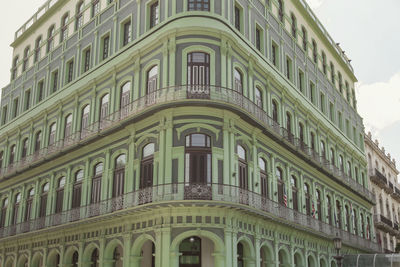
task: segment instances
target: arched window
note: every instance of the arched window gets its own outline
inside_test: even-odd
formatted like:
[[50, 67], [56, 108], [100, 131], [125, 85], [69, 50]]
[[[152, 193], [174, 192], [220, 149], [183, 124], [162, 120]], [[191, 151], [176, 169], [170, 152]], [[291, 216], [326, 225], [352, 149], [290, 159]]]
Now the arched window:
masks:
[[307, 42], [308, 44], [307, 37], [307, 31], [303, 25], [302, 30], [302, 38], [303, 36], [302, 40], [303, 50], [307, 52]]
[[56, 202], [55, 213], [59, 213], [62, 212], [63, 208], [64, 189], [64, 188], [66, 180], [65, 176], [58, 179], [58, 181], [56, 191]]
[[336, 227], [339, 227], [337, 228], [342, 229], [342, 221], [341, 214], [342, 214], [341, 210], [341, 206], [339, 201], [337, 199], [336, 204]]
[[155, 144], [154, 143], [150, 143], [143, 147], [142, 152], [141, 170], [140, 177], [140, 183], [139, 188], [142, 189], [150, 187], [154, 186], [153, 185], [153, 176], [154, 162], [154, 158]]
[[[194, 236], [186, 239], [182, 241], [179, 247], [179, 258], [180, 266], [200, 266], [201, 262], [202, 249], [201, 240], [199, 237]], [[187, 264], [187, 265], [184, 263], [193, 263], [191, 264]]]
[[329, 225], [332, 225], [332, 205], [331, 198], [328, 194], [326, 197], [327, 203], [327, 216]]
[[237, 265], [238, 267], [242, 267], [246, 266], [243, 264], [245, 264], [244, 249], [242, 242], [239, 242], [237, 245]]
[[284, 22], [284, 13], [282, 0], [278, 0], [278, 13], [279, 19], [283, 24]]
[[35, 49], [34, 60], [35, 64], [38, 60], [40, 60], [41, 55], [40, 51], [41, 53], [41, 46], [42, 36], [40, 36], [36, 39], [35, 44]]
[[28, 151], [28, 138], [24, 138], [26, 139], [23, 139], [22, 143], [21, 158], [21, 159], [25, 159], [27, 155]]
[[292, 133], [292, 118], [290, 113], [288, 111], [286, 114], [286, 129], [288, 133], [288, 135], [289, 141], [293, 142], [293, 139], [294, 137]]
[[84, 5], [83, 1], [81, 1], [77, 4], [76, 9], [76, 13], [75, 26], [75, 30], [77, 30], [82, 27], [83, 23], [83, 13]]
[[364, 217], [362, 213], [360, 213], [360, 217], [361, 229], [361, 235], [364, 239], [365, 237], [365, 230], [364, 232], [365, 226], [364, 221]]
[[2, 203], [1, 213], [0, 222], [0, 228], [4, 228], [5, 227], [6, 217], [8, 205], [8, 198], [5, 198]]
[[40, 131], [36, 133], [35, 138], [35, 152], [39, 151], [41, 149], [41, 145], [40, 144], [42, 140], [42, 132]]
[[89, 103], [82, 108], [81, 117], [81, 131], [87, 128], [89, 124], [89, 119], [90, 107]]
[[304, 125], [301, 123], [299, 123], [299, 138], [301, 142], [301, 146], [303, 150], [305, 146], [304, 131]]
[[72, 256], [72, 261], [71, 263], [72, 267], [78, 267], [78, 265], [79, 255], [77, 251], [75, 251]]
[[342, 155], [339, 155], [339, 167], [342, 173], [344, 173], [344, 164]]
[[239, 173], [238, 177], [239, 179], [239, 188], [248, 190], [248, 176], [247, 163], [247, 159], [246, 150], [240, 145], [237, 146], [238, 162], [238, 169]]
[[274, 99], [272, 102], [272, 117], [273, 121], [277, 123], [278, 125], [278, 105]]
[[305, 182], [304, 187], [305, 201], [306, 215], [311, 216], [311, 197], [309, 185], [306, 183]]
[[70, 136], [72, 133], [72, 114], [68, 114], [65, 118], [64, 131], [64, 138], [70, 137]]
[[[322, 205], [321, 194], [319, 190], [317, 188], [316, 193], [317, 208], [318, 220], [322, 221], [322, 215], [323, 217], [322, 210]], [[315, 219], [315, 215], [314, 213], [314, 217]]]
[[66, 40], [68, 36], [68, 23], [69, 17], [67, 12], [62, 18], [61, 21], [61, 29], [60, 38], [60, 42], [62, 42]]
[[359, 177], [358, 169], [356, 166], [354, 169], [355, 177], [355, 179], [357, 182], [361, 184], [361, 180], [360, 182]]
[[92, 0], [91, 16], [92, 18], [97, 15], [100, 11], [100, 1], [98, 0]]
[[194, 89], [198, 88], [197, 86], [206, 86], [210, 85], [210, 55], [206, 53], [202, 52], [192, 52], [187, 55], [187, 66], [188, 70], [187, 77], [187, 84], [191, 86], [195, 86]]
[[26, 206], [25, 210], [24, 221], [26, 222], [30, 220], [31, 220], [32, 210], [33, 201], [35, 190], [34, 192], [34, 188], [32, 188], [28, 190], [26, 202]]
[[352, 175], [352, 173], [351, 164], [349, 160], [347, 163], [347, 171], [348, 177], [353, 178]]
[[22, 194], [18, 193], [17, 194], [15, 197], [14, 208], [13, 212], [12, 221], [11, 220], [12, 225], [16, 225], [18, 221], [18, 217], [19, 209], [21, 199], [21, 195]]
[[291, 33], [294, 38], [298, 37], [297, 36], [297, 21], [295, 16], [292, 12], [291, 14]]
[[72, 209], [77, 208], [81, 206], [81, 202], [82, 186], [82, 182], [84, 174], [83, 169], [76, 171], [74, 179], [73, 189], [72, 196]]
[[314, 132], [311, 132], [310, 135], [310, 145], [313, 152], [315, 152], [315, 136]]
[[96, 247], [92, 252], [91, 257], [91, 267], [99, 267], [99, 251]]
[[19, 56], [15, 56], [17, 57], [14, 57], [13, 61], [11, 79], [13, 80], [17, 77], [18, 73], [18, 66], [19, 60]]
[[55, 143], [56, 133], [56, 124], [55, 122], [51, 124], [49, 128], [49, 132], [48, 145], [50, 146]]
[[11, 165], [13, 164], [15, 159], [16, 146], [15, 144], [11, 146], [10, 149], [9, 164]]
[[348, 206], [346, 205], [345, 204], [345, 209], [346, 223], [345, 227], [346, 231], [350, 232], [350, 211]]
[[324, 51], [322, 51], [322, 69], [324, 74], [326, 75], [327, 73], [327, 66], [326, 55]]
[[331, 76], [331, 81], [333, 84], [334, 86], [335, 84], [335, 70], [334, 66], [332, 62], [330, 62]]
[[54, 43], [55, 26], [53, 25], [49, 28], [48, 32], [47, 45], [47, 53], [51, 51], [53, 49]]
[[124, 154], [120, 154], [115, 160], [115, 166], [113, 180], [113, 189], [112, 196], [113, 198], [118, 197], [124, 194], [124, 187], [125, 175], [126, 155]]
[[264, 159], [263, 158], [259, 158], [259, 162], [260, 174], [261, 192], [261, 195], [266, 198], [269, 198], [269, 186], [268, 177], [266, 169], [266, 163]]
[[335, 153], [333, 148], [331, 148], [330, 151], [330, 157], [331, 163], [334, 167], [335, 165]]
[[285, 185], [283, 178], [283, 172], [281, 168], [277, 167], [276, 169], [276, 173], [278, 189], [278, 202], [282, 205], [287, 206], [287, 197]]
[[29, 58], [30, 50], [30, 46], [26, 47], [24, 51], [23, 66], [22, 71], [25, 71], [29, 66]]
[[147, 94], [149, 94], [149, 95], [157, 90], [158, 69], [158, 68], [157, 64], [147, 71]]
[[326, 159], [326, 149], [325, 142], [321, 140], [320, 144], [321, 150], [321, 155], [323, 159]]
[[103, 171], [103, 164], [102, 162], [95, 164], [93, 171], [92, 185], [91, 192], [91, 204], [100, 202], [101, 198], [101, 182]]
[[318, 58], [317, 49], [317, 45], [315, 40], [312, 40], [312, 46], [313, 58], [313, 62], [316, 63], [317, 63]]
[[127, 82], [123, 84], [120, 89], [120, 109], [125, 111], [124, 115], [127, 115], [128, 110], [125, 108], [129, 105], [130, 101], [130, 96], [131, 82]]
[[41, 218], [45, 217], [47, 212], [47, 203], [49, 187], [49, 183], [45, 183], [42, 187], [41, 195], [40, 199], [40, 203], [39, 216]]
[[234, 90], [239, 93], [242, 94], [243, 90], [243, 75], [236, 67], [234, 70]]
[[123, 250], [121, 246], [119, 245], [114, 249], [113, 258], [113, 267], [122, 267], [123, 265]]
[[199, 133], [195, 133], [186, 136], [185, 153], [185, 171], [186, 183], [195, 184], [211, 184], [211, 138], [207, 135]]
[[259, 87], [255, 87], [255, 99], [256, 105], [262, 109], [263, 107], [262, 92], [260, 88]]
[[291, 177], [292, 196], [293, 205], [293, 209], [297, 211], [299, 210], [298, 203], [298, 192], [297, 183], [297, 179], [293, 174]]
[[101, 103], [99, 115], [100, 117], [100, 121], [104, 119], [108, 116], [109, 96], [109, 95], [107, 92], [101, 99]]
[[387, 198], [386, 203], [386, 215], [389, 220], [391, 219], [391, 215], [389, 203]]
[[358, 235], [358, 228], [357, 215], [355, 207], [353, 210], [352, 216], [353, 220], [354, 234]]

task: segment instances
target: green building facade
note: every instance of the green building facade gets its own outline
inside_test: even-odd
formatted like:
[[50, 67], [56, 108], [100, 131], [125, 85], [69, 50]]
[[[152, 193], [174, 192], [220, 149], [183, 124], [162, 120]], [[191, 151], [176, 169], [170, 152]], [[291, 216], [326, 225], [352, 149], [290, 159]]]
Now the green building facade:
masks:
[[46, 3], [15, 35], [11, 84], [2, 89], [0, 140], [0, 267], [41, 266], [105, 266], [182, 267], [335, 266], [333, 238], [338, 235], [344, 242], [343, 253], [352, 254], [378, 251], [371, 212], [375, 198], [368, 189], [362, 119], [357, 113], [354, 89], [355, 75], [344, 52], [334, 43], [305, 2], [296, 0], [277, 1], [273, 0], [182, 0], [148, 1], [144, 0], [84, 1], [53, 0]]

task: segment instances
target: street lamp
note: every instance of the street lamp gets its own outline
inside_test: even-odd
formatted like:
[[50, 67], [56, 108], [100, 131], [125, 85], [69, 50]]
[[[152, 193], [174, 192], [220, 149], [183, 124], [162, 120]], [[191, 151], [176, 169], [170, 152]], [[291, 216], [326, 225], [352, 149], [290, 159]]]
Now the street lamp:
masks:
[[342, 246], [342, 241], [340, 237], [338, 237], [338, 233], [334, 239], [333, 239], [335, 250], [336, 248], [336, 253], [337, 255], [333, 257], [336, 259], [337, 263], [337, 267], [341, 267], [342, 265], [342, 261], [343, 257], [340, 255], [340, 251]]

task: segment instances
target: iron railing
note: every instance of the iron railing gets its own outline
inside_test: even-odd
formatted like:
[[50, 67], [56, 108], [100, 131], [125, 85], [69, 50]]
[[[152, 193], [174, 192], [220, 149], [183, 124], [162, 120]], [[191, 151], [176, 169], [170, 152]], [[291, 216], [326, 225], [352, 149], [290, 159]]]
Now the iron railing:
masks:
[[378, 244], [371, 241], [338, 228], [307, 215], [284, 206], [257, 193], [245, 189], [230, 185], [220, 184], [169, 184], [159, 185], [124, 194], [118, 197], [106, 200], [100, 202], [35, 219], [0, 229], [0, 238], [6, 237], [18, 234], [30, 232], [87, 219], [98, 216], [114, 216], [114, 212], [123, 212], [132, 208], [139, 208], [145, 204], [158, 204], [162, 202], [189, 201], [200, 201], [218, 201], [220, 205], [225, 205], [229, 206], [234, 205], [238, 208], [250, 210], [270, 219], [301, 228], [323, 236], [328, 238], [332, 238], [338, 236], [342, 239], [344, 243], [354, 246], [373, 251], [378, 251], [379, 247]]
[[109, 131], [120, 126], [124, 123], [147, 110], [170, 103], [175, 103], [179, 101], [188, 100], [192, 101], [219, 104], [228, 104], [231, 108], [240, 110], [266, 128], [268, 132], [288, 145], [316, 164], [321, 168], [354, 191], [375, 204], [375, 197], [369, 190], [342, 171], [338, 169], [335, 165], [321, 157], [316, 151], [297, 138], [285, 129], [280, 127], [278, 123], [271, 118], [264, 110], [242, 94], [234, 90], [226, 88], [211, 86], [174, 86], [160, 89], [150, 94], [137, 99], [121, 109], [90, 125], [84, 129], [54, 143], [52, 145], [42, 149], [26, 157], [21, 161], [0, 170], [0, 177], [10, 176], [27, 168], [40, 163], [74, 146], [87, 142], [94, 137], [105, 134]]

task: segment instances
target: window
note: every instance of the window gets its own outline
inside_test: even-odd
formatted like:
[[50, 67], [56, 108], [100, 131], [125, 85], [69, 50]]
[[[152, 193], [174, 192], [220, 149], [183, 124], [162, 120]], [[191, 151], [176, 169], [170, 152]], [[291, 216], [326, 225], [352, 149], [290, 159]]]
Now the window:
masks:
[[305, 182], [304, 187], [305, 201], [306, 215], [311, 216], [311, 197], [309, 185], [306, 183]]
[[292, 131], [291, 120], [291, 116], [289, 112], [287, 112], [286, 115], [286, 129], [289, 135], [292, 135]]
[[49, 128], [49, 134], [48, 145], [50, 146], [54, 144], [55, 143], [56, 133], [56, 123], [52, 123]]
[[6, 217], [8, 205], [8, 198], [5, 198], [2, 203], [1, 213], [0, 222], [0, 228], [4, 228], [5, 227]]
[[[317, 208], [318, 220], [322, 221], [322, 215], [323, 217], [322, 210], [322, 205], [321, 194], [319, 190], [316, 190], [316, 194]], [[315, 218], [315, 215], [314, 216]]]
[[99, 267], [99, 250], [96, 248], [92, 251], [90, 259], [91, 263], [92, 263], [90, 267]]
[[324, 74], [326, 75], [327, 73], [327, 66], [326, 55], [324, 51], [322, 51], [322, 69]]
[[338, 125], [340, 130], [343, 130], [343, 126], [342, 113], [340, 112], [338, 112]]
[[92, 0], [91, 16], [92, 18], [98, 14], [100, 10], [100, 1], [98, 0]]
[[272, 62], [275, 67], [278, 67], [278, 47], [273, 41], [272, 43], [271, 54], [271, 58]]
[[41, 131], [38, 131], [35, 136], [35, 142], [34, 151], [36, 152], [40, 150], [41, 148]]
[[58, 87], [58, 70], [57, 70], [53, 72], [52, 75], [51, 82], [52, 80], [52, 91], [53, 93], [57, 91]]
[[353, 211], [353, 215], [352, 213], [353, 220], [354, 234], [358, 235], [358, 226], [356, 209], [354, 207]]
[[314, 64], [315, 63], [317, 64], [318, 57], [317, 52], [317, 45], [315, 40], [312, 40], [312, 52]]
[[256, 87], [255, 90], [255, 99], [256, 105], [262, 109], [263, 107], [262, 93], [260, 88], [258, 87]]
[[315, 135], [312, 131], [310, 134], [310, 144], [311, 148], [315, 153]]
[[16, 56], [13, 61], [12, 75], [11, 78], [13, 80], [17, 77], [18, 73], [18, 64], [19, 60], [18, 56]]
[[239, 93], [242, 94], [243, 90], [243, 76], [241, 72], [236, 68], [234, 70], [234, 90]]
[[83, 170], [78, 170], [75, 174], [74, 182], [73, 186], [72, 199], [72, 209], [77, 208], [81, 206], [81, 202], [82, 184], [83, 177], [84, 175]]
[[278, 0], [278, 15], [279, 19], [283, 24], [284, 22], [284, 13], [282, 0]]
[[3, 167], [4, 152], [5, 151], [0, 151], [0, 169], [4, 168]]
[[335, 86], [335, 70], [334, 66], [332, 62], [330, 62], [331, 76], [331, 81], [334, 86]]
[[348, 177], [353, 178], [352, 175], [352, 171], [351, 164], [348, 160], [347, 165], [347, 171]]
[[[341, 94], [343, 91], [343, 82], [341, 73], [338, 70], [338, 80], [339, 90]], [[346, 90], [345, 97], [349, 95], [347, 95], [348, 89], [348, 84], [346, 80]], [[347, 100], [349, 100], [348, 97]]]
[[152, 28], [158, 24], [159, 20], [159, 5], [158, 0], [150, 5], [150, 24], [149, 22], [150, 28]]
[[329, 104], [329, 117], [332, 122], [334, 122], [334, 116], [335, 112], [334, 109], [334, 105], [331, 101]]
[[297, 182], [297, 178], [293, 175], [292, 174], [291, 179], [292, 194], [293, 208], [294, 210], [299, 211], [298, 202], [298, 193]]
[[304, 93], [302, 92], [304, 92], [304, 83], [305, 79], [304, 78], [304, 73], [303, 71], [299, 69], [298, 74], [298, 85], [300, 92]]
[[67, 63], [67, 77], [66, 79], [67, 83], [71, 82], [73, 79], [74, 65], [74, 61], [73, 59], [71, 60]]
[[327, 216], [329, 225], [332, 225], [332, 208], [331, 199], [329, 195], [326, 196], [327, 204]]
[[7, 105], [3, 107], [2, 114], [2, 125], [4, 125], [7, 121], [7, 117], [8, 109]]
[[292, 12], [291, 17], [291, 31], [292, 37], [296, 39], [297, 37], [297, 21], [295, 16]]
[[259, 51], [263, 51], [263, 39], [264, 39], [263, 35], [263, 31], [257, 24], [255, 32], [255, 43], [256, 47]]
[[91, 49], [89, 48], [87, 49], [83, 52], [84, 59], [83, 61], [84, 63], [83, 68], [83, 72], [85, 72], [89, 70], [91, 65]]
[[24, 98], [25, 103], [24, 104], [24, 111], [28, 110], [30, 108], [31, 94], [31, 90], [29, 89], [25, 91]]
[[105, 94], [101, 99], [100, 112], [100, 121], [105, 119], [108, 115], [109, 98], [109, 94]]
[[299, 123], [299, 138], [301, 142], [301, 146], [304, 147], [305, 142], [304, 137], [304, 127], [302, 123]]
[[350, 91], [348, 82], [346, 80], [345, 85], [345, 90], [346, 88], [345, 96], [348, 102], [349, 101], [350, 103]]
[[310, 81], [309, 90], [310, 90], [309, 94], [310, 92], [309, 96], [310, 100], [314, 105], [315, 103], [315, 87], [314, 83]]
[[331, 148], [330, 151], [330, 157], [331, 163], [334, 167], [335, 165], [335, 153], [333, 148]]
[[55, 213], [59, 213], [62, 212], [63, 208], [64, 189], [64, 187], [66, 182], [66, 178], [64, 177], [62, 177], [58, 179], [57, 187], [56, 192], [56, 202]]
[[125, 174], [126, 156], [125, 154], [121, 154], [116, 158], [115, 162], [115, 166], [113, 180], [113, 189], [112, 196], [113, 198], [118, 197], [124, 194], [124, 188]]
[[78, 3], [76, 7], [76, 11], [75, 26], [75, 32], [83, 26], [83, 20], [84, 2], [82, 1]]
[[264, 159], [260, 158], [259, 159], [260, 177], [261, 191], [261, 195], [266, 198], [269, 198], [269, 185], [267, 172], [266, 167], [266, 163]]
[[186, 183], [195, 184], [211, 184], [211, 138], [207, 135], [199, 133], [195, 133], [186, 136], [185, 145], [185, 179]]
[[[210, 55], [206, 53], [202, 52], [192, 52], [187, 55], [187, 64], [188, 72], [187, 83], [192, 86], [196, 85], [200, 85], [202, 86], [206, 85], [210, 85]], [[202, 88], [197, 88], [200, 89]]]
[[209, 0], [188, 0], [188, 11], [210, 11], [210, 5]]
[[45, 183], [42, 187], [42, 192], [40, 197], [40, 201], [39, 216], [41, 218], [45, 217], [47, 212], [47, 203], [49, 187], [49, 183]]
[[303, 50], [306, 51], [307, 51], [307, 42], [308, 44], [307, 37], [307, 31], [303, 25], [302, 30], [302, 42]]
[[277, 167], [276, 169], [276, 173], [278, 190], [278, 202], [282, 205], [288, 206], [287, 205], [287, 198], [284, 181], [283, 178], [283, 172], [281, 168]]
[[35, 193], [33, 188], [29, 189], [27, 194], [26, 205], [24, 217], [24, 222], [30, 221], [32, 213], [32, 209], [34, 194]]
[[242, 189], [248, 189], [248, 178], [246, 150], [240, 145], [237, 146], [238, 162], [238, 166], [239, 176], [238, 174], [239, 182], [239, 188]]
[[41, 52], [40, 54], [41, 50], [41, 42], [42, 38], [41, 36], [37, 38], [35, 42], [35, 46], [34, 61], [35, 63], [40, 60]]
[[125, 82], [121, 87], [120, 92], [121, 90], [120, 97], [120, 107], [121, 109], [129, 105], [130, 99], [130, 92], [131, 82]]
[[339, 201], [337, 199], [336, 204], [336, 213], [337, 211], [336, 218], [337, 222], [336, 223], [336, 227], [339, 227], [337, 228], [342, 229], [342, 225], [341, 212], [341, 206]]
[[109, 49], [110, 39], [108, 34], [107, 36], [105, 36], [102, 40], [102, 58], [104, 61], [107, 57], [108, 59], [109, 53]]
[[15, 161], [16, 145], [12, 145], [10, 148], [9, 163], [9, 165], [12, 165], [14, 162]]
[[103, 173], [103, 163], [101, 162], [94, 166], [93, 173], [92, 183], [91, 194], [91, 203], [99, 203], [101, 199], [101, 181]]
[[339, 167], [342, 172], [344, 172], [344, 164], [342, 155], [340, 155], [339, 158]]
[[148, 70], [147, 75], [147, 94], [152, 96], [155, 97], [155, 94], [151, 94], [154, 93], [156, 91], [158, 86], [157, 87], [158, 71], [158, 66], [156, 65], [154, 66]]
[[277, 123], [278, 125], [278, 106], [275, 100], [273, 100], [272, 103], [272, 117], [273, 121]]
[[26, 47], [24, 51], [23, 66], [22, 71], [24, 72], [29, 66], [29, 58], [30, 48], [28, 45], [27, 49]]
[[292, 62], [291, 58], [287, 56], [286, 59], [286, 76], [288, 80], [293, 81], [292, 78], [293, 80], [292, 66]]
[[21, 159], [23, 159], [27, 156], [28, 150], [28, 138], [24, 138], [26, 139], [23, 139], [22, 144]]
[[12, 118], [13, 118], [17, 117], [18, 113], [19, 105], [19, 98], [15, 98], [13, 101], [13, 107]]
[[326, 142], [322, 141], [320, 143], [321, 152], [320, 150], [322, 158], [325, 159], [326, 159], [326, 148], [325, 143]]
[[[202, 249], [201, 238], [194, 236], [183, 240], [179, 246], [179, 266], [200, 266], [200, 264], [202, 256]], [[194, 263], [192, 264], [186, 264], [188, 263]]]
[[48, 54], [53, 48], [54, 44], [54, 42], [55, 26], [53, 25], [49, 28], [48, 32], [47, 45], [47, 50], [46, 50]]
[[82, 110], [81, 117], [81, 130], [83, 130], [88, 127], [89, 123], [89, 119], [90, 105], [86, 105]]
[[128, 44], [131, 40], [131, 22], [130, 20], [126, 22], [123, 25], [123, 36], [122, 45], [124, 46]]
[[65, 117], [64, 132], [64, 138], [66, 138], [70, 136], [71, 135], [72, 125], [72, 114], [70, 114]]
[[44, 81], [40, 81], [38, 84], [37, 89], [37, 101], [38, 103], [42, 101], [43, 99], [44, 85]]
[[72, 262], [71, 267], [78, 267], [78, 265], [79, 255], [77, 251], [75, 251], [72, 256]]
[[139, 188], [142, 189], [150, 187], [154, 186], [153, 185], [153, 178], [154, 160], [154, 156], [155, 144], [154, 143], [150, 143], [143, 147], [142, 151], [142, 155], [140, 175], [140, 183]]
[[239, 31], [243, 30], [241, 29], [241, 25], [242, 23], [241, 24], [242, 17], [241, 19], [242, 13], [242, 8], [237, 4], [235, 4], [234, 11], [234, 25], [237, 30]]
[[62, 17], [61, 22], [61, 29], [60, 38], [60, 42], [62, 42], [66, 40], [68, 36], [68, 24], [69, 18], [68, 14], [66, 14]]
[[320, 93], [320, 108], [322, 113], [325, 113], [325, 95], [322, 93]]

